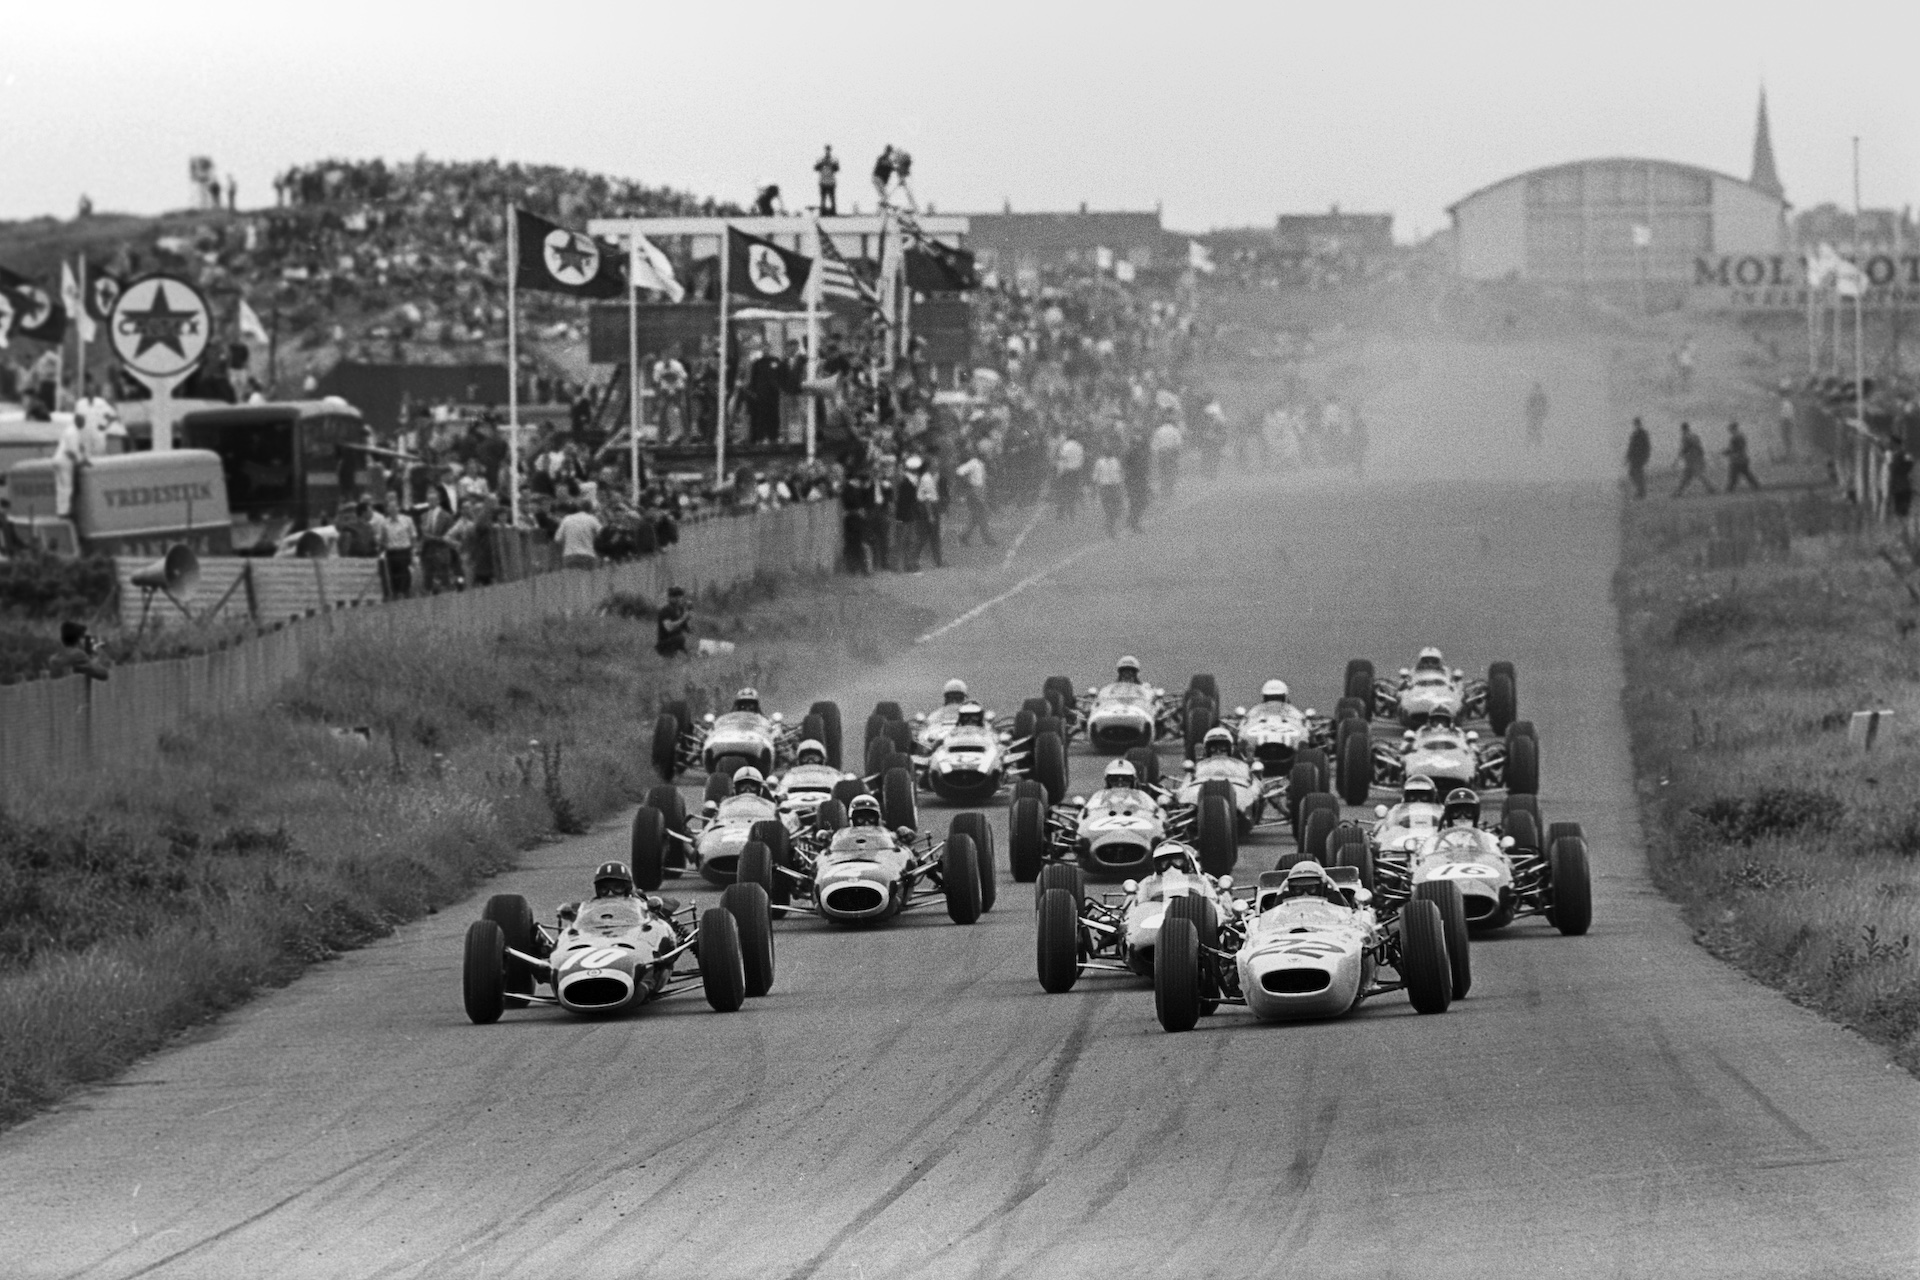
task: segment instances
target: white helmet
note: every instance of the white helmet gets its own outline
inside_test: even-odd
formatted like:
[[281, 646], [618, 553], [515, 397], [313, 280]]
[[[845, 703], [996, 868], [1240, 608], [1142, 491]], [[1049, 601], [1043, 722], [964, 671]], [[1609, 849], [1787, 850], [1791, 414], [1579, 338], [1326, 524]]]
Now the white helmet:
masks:
[[1262, 686], [1260, 692], [1262, 701], [1285, 703], [1290, 700], [1290, 691], [1286, 682], [1278, 679], [1273, 679], [1265, 682]]
[[968, 687], [964, 681], [956, 678], [948, 680], [943, 688], [943, 701], [947, 704], [962, 702], [968, 697]]
[[[798, 764], [826, 764], [828, 758], [824, 744], [816, 739], [808, 739], [801, 742], [796, 750], [795, 758]], [[817, 758], [810, 760], [806, 757], [812, 752]]]
[[754, 687], [742, 687], [735, 695], [735, 710], [758, 712], [760, 708], [759, 694]]
[[1112, 760], [1105, 773], [1104, 786], [1108, 789], [1137, 789], [1138, 781], [1137, 771], [1132, 763], [1123, 758]]
[[1140, 670], [1140, 662], [1136, 657], [1129, 655], [1121, 657], [1116, 664], [1117, 673], [1123, 681], [1127, 678], [1126, 673], [1131, 671], [1136, 681]]
[[980, 704], [970, 701], [962, 704], [957, 714], [957, 725], [967, 725], [985, 727], [985, 710]]
[[754, 794], [764, 794], [764, 776], [758, 768], [753, 766], [743, 766], [734, 773], [732, 780], [734, 795], [740, 795], [750, 790]]
[[1445, 665], [1442, 652], [1438, 647], [1428, 646], [1421, 649], [1416, 659], [1415, 669], [1444, 669]]

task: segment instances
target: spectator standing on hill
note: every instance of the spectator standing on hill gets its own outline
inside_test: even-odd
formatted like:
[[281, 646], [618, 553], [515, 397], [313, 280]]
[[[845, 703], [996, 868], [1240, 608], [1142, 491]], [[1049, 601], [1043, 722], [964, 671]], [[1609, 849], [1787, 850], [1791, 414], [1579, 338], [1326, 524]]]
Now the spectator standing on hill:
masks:
[[844, 564], [847, 572], [870, 576], [873, 570], [867, 537], [868, 526], [876, 499], [874, 480], [867, 467], [865, 457], [858, 451], [850, 451], [847, 457], [844, 476], [839, 493], [842, 516]]
[[1702, 487], [1710, 494], [1715, 492], [1706, 475], [1706, 460], [1703, 445], [1688, 423], [1682, 422], [1680, 427], [1681, 435], [1678, 460], [1683, 472], [1680, 483], [1675, 492], [1676, 497], [1684, 493], [1693, 480], [1698, 479]]
[[1722, 453], [1728, 460], [1727, 492], [1733, 492], [1742, 478], [1756, 491], [1760, 489], [1757, 479], [1751, 469], [1748, 442], [1737, 421], [1729, 423], [1729, 443]]
[[562, 567], [569, 569], [591, 569], [597, 566], [600, 560], [595, 543], [603, 528], [601, 521], [582, 504], [566, 504], [570, 508], [557, 525], [554, 538], [562, 550]]
[[830, 144], [826, 144], [822, 154], [813, 167], [818, 179], [819, 199], [819, 213], [824, 216], [837, 216], [837, 176], [841, 165], [834, 155]]
[[1175, 490], [1178, 476], [1180, 453], [1184, 443], [1184, 435], [1176, 421], [1170, 417], [1152, 432], [1150, 446], [1160, 483], [1160, 492], [1163, 497], [1171, 497]]
[[420, 559], [425, 589], [428, 595], [457, 587], [457, 562], [454, 546], [449, 536], [456, 519], [447, 507], [442, 486], [434, 485], [428, 491], [428, 507], [418, 520], [420, 539]]
[[988, 526], [987, 471], [978, 444], [969, 449], [967, 460], [956, 469], [955, 475], [962, 485], [962, 491], [967, 510], [967, 524], [957, 538], [962, 545], [970, 544], [973, 535], [977, 530], [985, 546], [996, 545]]
[[338, 554], [344, 557], [359, 558], [372, 558], [379, 555], [378, 533], [373, 518], [372, 503], [362, 497], [356, 503], [344, 504], [335, 521], [338, 538]]
[[48, 659], [49, 675], [56, 678], [72, 674], [80, 674], [97, 681], [104, 681], [110, 678], [104, 660], [98, 656], [98, 643], [90, 634], [85, 624], [72, 620], [61, 623], [61, 648]]
[[486, 497], [468, 497], [462, 502], [462, 514], [449, 533], [449, 538], [459, 551], [467, 586], [490, 586], [496, 577], [495, 556], [492, 535], [494, 525], [492, 500]]
[[914, 455], [908, 459], [894, 484], [893, 503], [893, 514], [901, 529], [902, 539], [900, 571], [910, 573], [918, 573], [920, 549], [918, 535], [920, 512], [918, 489], [920, 459]]
[[669, 588], [667, 605], [661, 610], [657, 618], [656, 652], [664, 658], [687, 655], [688, 651], [688, 639], [691, 623], [691, 609], [687, 602], [684, 588], [676, 585]]
[[1113, 443], [1110, 439], [1102, 448], [1092, 468], [1092, 482], [1102, 505], [1108, 537], [1116, 538], [1119, 523], [1124, 513], [1125, 497], [1123, 467]]
[[887, 144], [877, 158], [872, 173], [872, 181], [880, 201], [884, 205], [887, 200], [889, 187], [894, 176], [894, 149], [891, 144]]
[[1069, 429], [1060, 440], [1055, 452], [1053, 492], [1057, 520], [1076, 520], [1081, 493], [1085, 460], [1084, 448]]
[[1626, 455], [1626, 463], [1630, 481], [1634, 489], [1636, 498], [1644, 499], [1646, 495], [1646, 468], [1650, 461], [1652, 449], [1650, 437], [1639, 417], [1634, 417]]
[[380, 514], [374, 521], [377, 544], [384, 561], [389, 597], [393, 599], [405, 598], [411, 594], [413, 553], [417, 538], [417, 530], [411, 517], [399, 508], [397, 501], [390, 495], [382, 501]]
[[1128, 500], [1128, 528], [1136, 532], [1140, 531], [1140, 521], [1150, 502], [1152, 487], [1152, 455], [1146, 434], [1138, 434], [1127, 444], [1121, 457]]
[[943, 567], [941, 536], [941, 520], [947, 499], [944, 478], [937, 450], [929, 446], [928, 456], [916, 484], [919, 513], [916, 529], [916, 553], [929, 552], [934, 567]]

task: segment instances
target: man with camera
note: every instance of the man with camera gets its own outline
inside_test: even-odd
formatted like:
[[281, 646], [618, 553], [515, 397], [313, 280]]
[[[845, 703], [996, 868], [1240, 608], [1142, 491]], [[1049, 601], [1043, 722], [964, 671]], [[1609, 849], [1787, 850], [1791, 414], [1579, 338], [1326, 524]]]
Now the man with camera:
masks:
[[70, 620], [63, 623], [61, 629], [61, 649], [51, 656], [48, 663], [50, 676], [57, 678], [71, 674], [82, 674], [93, 680], [105, 681], [110, 677], [104, 659], [99, 656], [99, 642], [91, 636], [85, 624]]

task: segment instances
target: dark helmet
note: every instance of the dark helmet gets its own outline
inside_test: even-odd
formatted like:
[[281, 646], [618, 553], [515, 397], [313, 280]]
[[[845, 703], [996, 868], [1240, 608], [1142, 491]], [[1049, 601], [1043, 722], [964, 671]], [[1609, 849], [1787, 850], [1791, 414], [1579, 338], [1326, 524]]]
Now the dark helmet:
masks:
[[984, 727], [985, 723], [984, 714], [984, 708], [977, 703], [967, 702], [962, 705], [957, 715], [956, 724], [962, 726]]
[[758, 713], [760, 709], [760, 702], [757, 689], [750, 687], [743, 687], [736, 694], [734, 709], [738, 711], [746, 711]]
[[632, 873], [626, 864], [616, 861], [611, 861], [601, 865], [594, 876], [595, 897], [633, 896], [635, 889]]
[[853, 798], [848, 807], [849, 825], [853, 827], [870, 827], [879, 828], [882, 824], [882, 812], [878, 801], [870, 795], [864, 795]]
[[1443, 815], [1443, 822], [1450, 824], [1460, 821], [1475, 825], [1479, 822], [1481, 809], [1479, 797], [1472, 790], [1465, 788], [1456, 788], [1447, 794]]
[[1208, 731], [1203, 738], [1203, 755], [1208, 758], [1217, 755], [1231, 756], [1234, 752], [1234, 741], [1232, 732], [1226, 728], [1216, 726]]
[[1129, 655], [1120, 658], [1116, 665], [1117, 680], [1126, 683], [1139, 683], [1140, 669], [1139, 659]]
[[1408, 804], [1437, 804], [1440, 800], [1438, 789], [1430, 777], [1422, 774], [1415, 774], [1405, 779], [1402, 790], [1402, 802]]

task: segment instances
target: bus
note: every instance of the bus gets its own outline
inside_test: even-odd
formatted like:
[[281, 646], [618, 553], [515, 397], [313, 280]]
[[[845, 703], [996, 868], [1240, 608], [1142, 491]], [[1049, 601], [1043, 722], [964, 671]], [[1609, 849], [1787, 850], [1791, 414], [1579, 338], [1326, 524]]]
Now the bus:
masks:
[[332, 523], [342, 500], [356, 495], [359, 474], [367, 466], [368, 429], [360, 411], [335, 396], [326, 399], [226, 406], [188, 412], [176, 424], [175, 441], [178, 448], [209, 450], [219, 456], [225, 480], [227, 505], [233, 524], [232, 546], [237, 553], [270, 554], [286, 535]]

